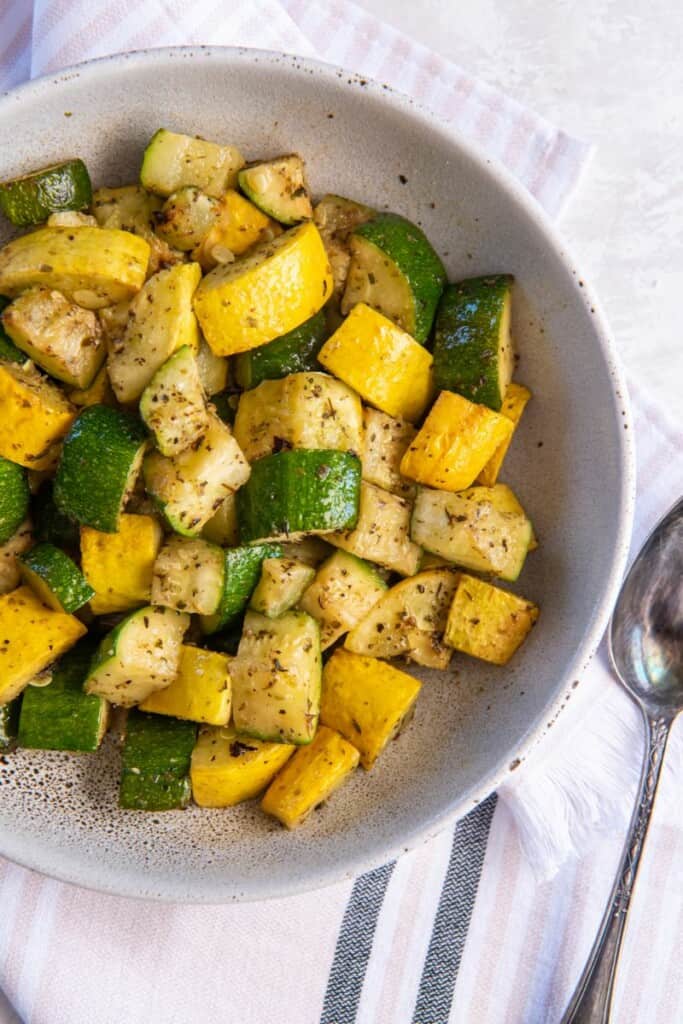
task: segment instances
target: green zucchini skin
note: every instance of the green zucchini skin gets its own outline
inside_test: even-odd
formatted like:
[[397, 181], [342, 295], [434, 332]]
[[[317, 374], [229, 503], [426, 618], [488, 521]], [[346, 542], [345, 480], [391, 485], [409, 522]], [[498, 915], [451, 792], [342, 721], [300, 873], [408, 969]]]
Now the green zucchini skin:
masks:
[[49, 542], [68, 551], [78, 551], [80, 544], [79, 528], [77, 523], [59, 510], [54, 499], [52, 482], [45, 482], [32, 500], [32, 518], [34, 522], [36, 539], [41, 542]]
[[183, 808], [189, 804], [191, 796], [189, 773], [191, 756], [196, 738], [197, 727], [195, 723], [133, 710], [128, 713], [125, 740], [122, 753], [122, 772], [119, 797], [119, 804], [122, 808], [149, 811], [159, 811]]
[[245, 391], [254, 388], [265, 380], [280, 379], [294, 373], [319, 370], [317, 355], [329, 335], [324, 308], [298, 327], [267, 344], [236, 356], [234, 363], [234, 372], [237, 385]]
[[27, 474], [24, 468], [0, 456], [0, 545], [6, 543], [14, 534], [26, 517], [29, 507], [30, 495]]
[[[0, 361], [18, 363], [22, 363], [26, 361], [27, 357], [11, 340], [4, 329], [1, 317], [0, 320]], [[4, 296], [0, 296], [0, 314], [9, 305], [11, 300]]]
[[416, 225], [397, 214], [383, 213], [355, 228], [353, 234], [365, 238], [390, 258], [407, 281], [413, 294], [415, 322], [413, 336], [419, 343], [425, 344], [430, 334], [440, 297], [446, 282], [446, 272], [440, 259], [422, 230]]
[[225, 549], [225, 567], [224, 588], [219, 606], [214, 614], [199, 617], [202, 630], [205, 634], [214, 634], [232, 625], [246, 608], [252, 593], [259, 582], [262, 562], [268, 558], [278, 558], [282, 556], [282, 547], [277, 544], [259, 544], [229, 549]]
[[92, 199], [92, 187], [87, 167], [81, 159], [76, 158], [35, 171], [26, 175], [0, 184], [0, 209], [15, 226], [27, 226], [42, 223], [55, 211], [80, 210], [90, 206]]
[[58, 662], [54, 669], [51, 683], [43, 688], [28, 686], [24, 693], [19, 720], [18, 739], [19, 745], [24, 748], [78, 752], [93, 752], [98, 749], [106, 723], [108, 709], [107, 702], [97, 696], [86, 695], [82, 688], [97, 643], [91, 637], [86, 637]]
[[354, 528], [357, 520], [360, 496], [361, 462], [354, 454], [333, 450], [290, 450], [263, 457], [253, 464], [251, 477], [236, 495], [240, 539], [244, 542], [279, 539], [285, 540], [294, 535]]
[[11, 750], [16, 744], [21, 706], [23, 694], [8, 703], [0, 705], [0, 752], [5, 752]]
[[474, 403], [486, 405], [496, 411], [500, 409], [509, 380], [512, 363], [511, 341], [507, 330], [507, 337], [501, 337], [505, 305], [509, 303], [513, 277], [509, 275], [491, 275], [467, 280], [448, 286], [444, 292], [437, 314], [435, 329], [433, 374], [436, 388], [459, 393]]
[[36, 588], [39, 596], [57, 610], [72, 613], [83, 607], [95, 594], [78, 567], [67, 554], [50, 543], [44, 542], [37, 545], [20, 558], [22, 573], [28, 583]]
[[141, 423], [130, 415], [104, 405], [94, 405], [85, 409], [75, 421], [66, 437], [54, 485], [54, 498], [58, 509], [68, 517], [103, 532], [116, 532], [120, 512], [131, 482], [129, 477], [140, 459], [147, 435]]

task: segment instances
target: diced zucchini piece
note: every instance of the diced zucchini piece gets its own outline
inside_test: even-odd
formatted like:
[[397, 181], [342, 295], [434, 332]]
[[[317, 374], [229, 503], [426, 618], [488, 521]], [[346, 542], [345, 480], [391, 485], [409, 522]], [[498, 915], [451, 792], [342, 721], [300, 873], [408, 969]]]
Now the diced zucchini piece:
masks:
[[206, 340], [216, 355], [231, 355], [263, 345], [289, 332], [313, 316], [325, 303], [331, 294], [332, 277], [322, 241], [315, 225], [310, 221], [285, 232], [272, 240], [258, 244], [249, 254], [234, 262], [218, 266], [203, 278], [195, 294], [194, 307]]
[[28, 511], [30, 495], [26, 471], [23, 467], [0, 456], [0, 545], [4, 544], [13, 537], [19, 527], [26, 517]]
[[[498, 511], [524, 516], [528, 518], [527, 513], [514, 493], [507, 485], [501, 484], [494, 484], [491, 488], [491, 499]], [[533, 524], [531, 524], [531, 536], [528, 549], [529, 552], [538, 548], [538, 541], [534, 533]]]
[[128, 809], [151, 811], [162, 811], [187, 807], [191, 796], [189, 773], [191, 756], [196, 737], [196, 727], [194, 723], [148, 714], [138, 711], [130, 711], [126, 724], [126, 734], [122, 754], [122, 772], [118, 806]]
[[374, 217], [375, 211], [364, 205], [334, 194], [326, 194], [314, 208], [313, 217], [323, 239], [332, 270], [334, 282], [334, 293], [338, 298], [342, 293], [345, 286], [351, 257], [349, 243], [349, 237], [354, 228]]
[[131, 613], [102, 640], [91, 666], [85, 684], [85, 692], [100, 695], [115, 704], [127, 707], [138, 703], [154, 692], [171, 684], [178, 674], [182, 641], [190, 622], [189, 616], [169, 609], [146, 606]]
[[243, 389], [255, 388], [265, 380], [273, 380], [297, 373], [316, 370], [319, 366], [317, 356], [328, 335], [324, 311], [320, 310], [311, 318], [281, 337], [274, 340], [265, 345], [240, 354], [235, 359], [235, 379], [238, 386]]
[[254, 738], [239, 737], [233, 727], [225, 728], [206, 726], [201, 728], [192, 754], [191, 767], [192, 794], [195, 804], [204, 807], [229, 807], [258, 796], [297, 749], [292, 744], [262, 742]]
[[109, 718], [109, 705], [102, 697], [86, 695], [83, 691], [83, 685], [94, 651], [90, 638], [85, 638], [63, 657], [53, 669], [51, 682], [46, 686], [29, 686], [24, 693], [19, 724], [19, 746], [26, 748], [90, 752], [97, 750], [107, 729]]
[[235, 436], [250, 463], [285, 448], [304, 449], [322, 449], [348, 451], [360, 455], [363, 444], [363, 420], [360, 399], [347, 385], [326, 374], [309, 372], [292, 374], [280, 380], [265, 381], [252, 390], [244, 392], [240, 397], [234, 428]]
[[110, 382], [106, 365], [102, 365], [90, 385], [83, 389], [69, 390], [67, 396], [70, 402], [81, 408], [102, 404], [115, 406], [116, 402]]
[[362, 481], [360, 491], [360, 504], [357, 524], [350, 530], [332, 533], [328, 538], [330, 543], [359, 557], [376, 563], [390, 570], [405, 576], [412, 576], [418, 571], [421, 555], [420, 547], [411, 540], [409, 531], [412, 506], [407, 500]]
[[363, 768], [370, 770], [378, 757], [411, 715], [421, 687], [417, 679], [378, 659], [338, 649], [325, 665], [323, 676], [323, 689], [321, 703], [321, 724], [336, 730], [360, 751], [360, 762]]
[[101, 532], [84, 525], [80, 532], [81, 555], [83, 571], [94, 592], [90, 605], [92, 612], [96, 615], [127, 611], [149, 603], [152, 595], [153, 568], [163, 540], [162, 530], [157, 520], [149, 515], [123, 514], [119, 517], [118, 528], [115, 533]]
[[261, 577], [251, 597], [250, 608], [273, 619], [296, 605], [308, 585], [315, 577], [315, 569], [302, 562], [287, 558], [265, 559], [261, 566]]
[[197, 352], [195, 356], [201, 384], [206, 395], [210, 397], [224, 391], [229, 382], [229, 363], [227, 358], [216, 356], [202, 338]]
[[106, 354], [99, 322], [94, 312], [76, 305], [58, 291], [36, 286], [24, 292], [5, 309], [2, 315], [3, 325], [15, 344], [50, 375], [75, 388], [84, 388], [90, 385], [101, 366]]
[[82, 607], [94, 596], [95, 592], [71, 558], [58, 548], [49, 543], [41, 543], [20, 557], [20, 571], [24, 582], [30, 586], [42, 602], [54, 610], [72, 614]]
[[0, 420], [0, 456], [31, 469], [41, 470], [54, 468], [59, 454], [59, 445], [75, 418], [76, 410], [67, 400], [59, 388], [40, 374], [30, 365], [22, 367], [16, 364], [0, 363], [0, 406], [2, 413]]
[[295, 540], [308, 533], [330, 533], [337, 529], [353, 529], [358, 519], [360, 480], [360, 460], [346, 451], [283, 451], [260, 459], [252, 467], [252, 476], [236, 497], [240, 537], [245, 542], [260, 540]]
[[104, 532], [114, 533], [118, 530], [120, 514], [137, 478], [146, 446], [146, 434], [141, 424], [130, 415], [104, 405], [96, 405], [84, 409], [77, 418], [65, 440], [54, 486], [54, 499], [59, 509], [67, 516], [82, 524]]
[[300, 826], [315, 808], [327, 800], [349, 776], [359, 763], [359, 751], [336, 732], [323, 726], [319, 730], [312, 743], [306, 747], [298, 749], [271, 783], [261, 802], [262, 810], [280, 820], [289, 830]]
[[201, 384], [197, 363], [192, 349], [188, 346], [183, 346], [170, 357], [156, 372], [142, 394], [140, 405], [140, 416], [154, 435], [156, 445], [162, 454], [168, 456], [178, 455], [198, 442], [207, 430], [209, 421], [204, 392]]
[[405, 656], [408, 660], [424, 666], [439, 669], [447, 669], [453, 651], [444, 645], [443, 636], [450, 606], [459, 574], [448, 568], [436, 568], [402, 581], [385, 592], [348, 635], [343, 646], [354, 653], [383, 658]]
[[299, 540], [281, 544], [284, 557], [295, 559], [316, 568], [320, 563], [332, 553], [332, 548], [321, 537], [311, 536]]
[[271, 619], [250, 610], [245, 618], [239, 649], [231, 667], [233, 687], [233, 721], [238, 732], [275, 742], [306, 744], [314, 738], [318, 721], [322, 667], [319, 630], [316, 621], [304, 612], [289, 611], [277, 619]]
[[415, 491], [415, 485], [400, 474], [401, 459], [415, 436], [416, 431], [412, 424], [400, 419], [396, 419], [376, 409], [367, 407], [363, 409], [364, 429], [364, 443], [362, 457], [362, 471], [364, 480], [402, 497], [413, 499]]
[[30, 521], [26, 520], [9, 540], [0, 547], [0, 595], [9, 593], [17, 588], [21, 580], [19, 556], [31, 547], [33, 543], [32, 527]]
[[267, 215], [286, 225], [292, 225], [311, 218], [314, 213], [305, 177], [305, 168], [303, 159], [298, 154], [291, 154], [246, 167], [238, 173], [238, 182], [241, 189], [254, 204]]
[[433, 391], [431, 374], [432, 356], [410, 336], [385, 317], [362, 302], [351, 310], [347, 318], [323, 346], [318, 357], [321, 364], [360, 394], [366, 401], [392, 416], [413, 422], [421, 416], [430, 401]]
[[235, 494], [229, 494], [222, 502], [212, 517], [207, 521], [202, 530], [202, 538], [220, 546], [233, 547], [238, 544], [239, 537]]
[[352, 256], [342, 306], [342, 313], [348, 313], [357, 302], [366, 303], [397, 324], [419, 343], [424, 344], [429, 336], [439, 300], [446, 281], [446, 274], [440, 259], [420, 228], [404, 218], [392, 213], [383, 213], [355, 228], [350, 241]]
[[174, 133], [162, 128], [155, 133], [144, 152], [140, 176], [142, 185], [150, 191], [163, 196], [168, 196], [186, 186], [194, 185], [211, 196], [220, 197], [227, 189], [235, 186], [238, 172], [244, 165], [244, 158], [235, 146], [222, 145], [189, 135]]
[[359, 623], [386, 591], [386, 584], [371, 564], [345, 551], [337, 550], [318, 568], [315, 578], [300, 599], [300, 607], [318, 621], [321, 633], [321, 646], [324, 651], [341, 636]]
[[239, 488], [249, 479], [250, 468], [229, 427], [209, 409], [209, 427], [201, 440], [195, 447], [170, 458], [155, 452], [148, 454], [144, 461], [143, 472], [147, 491], [155, 500], [173, 529], [182, 535], [193, 536], [198, 534], [228, 496]]
[[509, 275], [491, 275], [467, 280], [447, 286], [441, 299], [437, 315], [433, 350], [434, 356], [434, 378], [437, 389], [457, 392], [474, 403], [485, 405], [496, 411], [500, 410], [505, 393], [512, 376], [514, 357], [510, 326], [511, 292], [513, 278]]
[[411, 526], [411, 535], [416, 542], [436, 554], [446, 558], [455, 564], [474, 571], [490, 573], [510, 581], [516, 580], [524, 564], [532, 534], [531, 524], [523, 511], [507, 511], [507, 488], [497, 484], [494, 488], [474, 487], [456, 494], [440, 491], [420, 489], [415, 503]]
[[205, 193], [195, 186], [185, 186], [168, 197], [155, 218], [157, 233], [173, 247], [182, 251], [189, 252], [201, 243], [211, 228], [218, 220], [220, 208], [219, 201]]
[[73, 616], [52, 610], [43, 605], [30, 587], [22, 586], [0, 597], [0, 646], [3, 652], [0, 680], [0, 703], [7, 703], [19, 694], [29, 682], [76, 643], [86, 632], [85, 626]]
[[141, 710], [219, 726], [226, 726], [230, 720], [231, 710], [231, 696], [230, 658], [223, 654], [187, 645], [182, 645], [178, 675], [169, 686], [150, 695], [140, 705]]
[[510, 420], [482, 405], [476, 405], [458, 394], [443, 390], [430, 411], [423, 425], [403, 456], [400, 468], [402, 474], [428, 487], [439, 488], [449, 491], [460, 491], [470, 486], [500, 445], [510, 438], [514, 429]]
[[531, 602], [479, 579], [462, 574], [449, 613], [445, 636], [445, 642], [457, 650], [494, 664], [505, 665], [523, 642], [539, 616], [539, 608]]
[[220, 264], [232, 262], [235, 257], [242, 255], [256, 243], [270, 239], [282, 232], [281, 228], [272, 221], [242, 195], [234, 190], [229, 190], [219, 199], [217, 219], [200, 244], [193, 250], [192, 258], [198, 261], [206, 273]]
[[[511, 382], [507, 388], [500, 412], [512, 422], [514, 431], [518, 424], [526, 406], [531, 397], [531, 392], [524, 386]], [[491, 487], [495, 485], [503, 462], [512, 439], [514, 433], [505, 440], [501, 442], [487, 463], [477, 477], [477, 482], [485, 486]]]
[[91, 183], [87, 168], [81, 159], [75, 158], [52, 165], [0, 184], [0, 208], [13, 225], [24, 226], [38, 224], [46, 220], [55, 211], [84, 209], [90, 205], [92, 197]]
[[6, 703], [0, 704], [0, 753], [3, 753], [14, 748], [17, 738], [22, 697], [20, 696]]
[[155, 233], [156, 218], [162, 206], [162, 200], [137, 184], [123, 187], [98, 189], [93, 195], [93, 210], [96, 220], [100, 227], [110, 229], [118, 229], [130, 232], [145, 240], [150, 248], [147, 276], [150, 276], [161, 268], [172, 265], [183, 258], [182, 253], [171, 248], [168, 243]]
[[149, 245], [142, 239], [124, 231], [91, 227], [45, 227], [14, 239], [0, 250], [0, 293], [12, 297], [33, 286], [42, 286], [58, 290], [82, 307], [96, 309], [132, 298], [144, 283], [150, 252]]
[[223, 549], [204, 540], [171, 537], [160, 551], [155, 562], [152, 584], [152, 604], [197, 614], [210, 615], [216, 612], [220, 604], [224, 589], [225, 575], [225, 558]]
[[223, 586], [218, 605], [213, 614], [201, 616], [201, 630], [206, 634], [213, 634], [234, 623], [245, 609], [254, 590], [258, 583], [264, 559], [278, 558], [283, 554], [279, 545], [260, 544], [232, 548], [222, 552], [224, 560]]
[[199, 333], [192, 305], [193, 295], [201, 278], [201, 268], [195, 263], [176, 265], [160, 271], [148, 281], [132, 305], [127, 327], [121, 339], [111, 345], [108, 360], [108, 372], [117, 399], [124, 404], [138, 399], [155, 374], [171, 355], [183, 346], [188, 346], [195, 352], [199, 345]]

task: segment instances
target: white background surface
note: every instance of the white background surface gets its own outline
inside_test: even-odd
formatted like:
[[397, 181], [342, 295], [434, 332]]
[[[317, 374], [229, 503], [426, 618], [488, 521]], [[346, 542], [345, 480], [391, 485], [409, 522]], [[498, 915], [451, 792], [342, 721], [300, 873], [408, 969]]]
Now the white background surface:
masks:
[[363, 7], [547, 117], [551, 122], [596, 145], [596, 153], [559, 225], [605, 308], [618, 348], [631, 375], [651, 389], [677, 416], [683, 383], [683, 342], [679, 311], [683, 290], [683, 1], [672, 0], [459, 0], [357, 0]]

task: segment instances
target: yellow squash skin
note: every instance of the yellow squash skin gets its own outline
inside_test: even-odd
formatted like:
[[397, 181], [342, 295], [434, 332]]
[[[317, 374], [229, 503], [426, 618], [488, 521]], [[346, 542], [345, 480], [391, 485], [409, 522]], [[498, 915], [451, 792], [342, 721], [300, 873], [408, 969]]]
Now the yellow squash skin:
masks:
[[442, 391], [418, 433], [402, 458], [400, 468], [401, 474], [426, 486], [449, 491], [457, 491], [469, 488], [499, 446], [511, 437], [514, 428], [512, 422], [506, 417], [482, 405], [475, 404], [455, 393]]
[[433, 389], [431, 372], [432, 356], [428, 351], [394, 323], [364, 303], [357, 303], [344, 322], [324, 344], [318, 356], [319, 361], [324, 367], [359, 393], [367, 402], [393, 417], [413, 422], [421, 416], [430, 401]]
[[230, 658], [224, 654], [186, 645], [182, 645], [178, 675], [169, 686], [150, 695], [139, 705], [141, 710], [218, 726], [227, 726], [231, 713], [231, 683], [229, 671]]
[[270, 222], [268, 217], [260, 211], [257, 207], [235, 190], [227, 190], [220, 200], [220, 209], [217, 222], [210, 230], [199, 246], [193, 251], [193, 258], [199, 261], [205, 270], [215, 268], [217, 261], [211, 256], [215, 247], [223, 247], [237, 256], [244, 254], [250, 247], [260, 241]]
[[127, 611], [150, 602], [154, 563], [163, 542], [163, 532], [157, 520], [148, 515], [121, 514], [117, 533], [105, 533], [83, 525], [80, 530], [82, 565], [83, 572], [90, 585], [96, 592], [90, 603], [91, 610], [96, 615]]
[[55, 467], [59, 452], [58, 446], [68, 431], [76, 415], [76, 409], [69, 403], [60, 389], [33, 369], [27, 370], [16, 364], [0, 363], [0, 455], [25, 467], [36, 470], [47, 470]]
[[14, 297], [27, 288], [38, 285], [56, 289], [81, 306], [90, 309], [102, 308], [133, 297], [144, 283], [151, 249], [144, 239], [125, 231], [85, 226], [76, 228], [55, 226], [42, 228], [13, 240], [0, 250], [0, 294]]
[[247, 256], [233, 263], [220, 265], [204, 277], [195, 294], [194, 309], [205, 337], [215, 355], [226, 356], [249, 350], [269, 342], [293, 329], [314, 315], [328, 299], [332, 290], [332, 275], [320, 233], [311, 221], [285, 232], [273, 240], [259, 245]]
[[79, 640], [87, 631], [85, 626], [74, 616], [49, 609], [41, 603], [30, 587], [22, 586], [0, 598], [0, 646], [4, 652], [0, 680], [0, 703], [8, 702], [18, 695], [30, 681], [55, 661]]
[[360, 764], [369, 771], [388, 743], [398, 732], [402, 723], [411, 711], [421, 688], [420, 681], [384, 661], [350, 652], [344, 649], [337, 649], [324, 667], [320, 722], [339, 732], [360, 751]]
[[506, 389], [505, 397], [501, 406], [500, 413], [508, 418], [513, 424], [513, 432], [497, 448], [492, 456], [479, 474], [477, 482], [485, 486], [491, 487], [495, 485], [514, 433], [526, 406], [531, 397], [531, 392], [524, 386], [511, 382]]
[[321, 726], [314, 739], [308, 746], [299, 748], [268, 788], [261, 803], [262, 810], [280, 820], [290, 830], [302, 824], [314, 808], [327, 799], [345, 780], [356, 767], [359, 760], [359, 751], [334, 730]]
[[194, 802], [201, 807], [229, 807], [258, 796], [291, 757], [296, 748], [292, 745], [267, 742], [239, 736], [233, 728], [206, 727], [201, 728], [192, 756], [190, 775]]
[[462, 652], [497, 665], [505, 665], [523, 642], [539, 616], [539, 608], [530, 601], [494, 586], [480, 579], [463, 574], [460, 578], [450, 610], [444, 638], [447, 644]]

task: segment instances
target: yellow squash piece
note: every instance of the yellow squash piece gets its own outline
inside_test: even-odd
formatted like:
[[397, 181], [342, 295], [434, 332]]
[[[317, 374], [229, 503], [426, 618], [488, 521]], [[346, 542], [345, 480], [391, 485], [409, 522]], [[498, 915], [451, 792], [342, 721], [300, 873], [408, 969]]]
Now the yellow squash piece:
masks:
[[108, 370], [112, 386], [118, 400], [125, 403], [137, 400], [156, 372], [174, 352], [186, 345], [196, 352], [199, 347], [200, 336], [192, 305], [193, 296], [201, 277], [201, 267], [196, 263], [181, 263], [158, 272], [145, 285], [133, 304], [126, 328], [121, 339], [111, 344], [108, 363]]
[[401, 462], [400, 470], [403, 475], [429, 487], [451, 491], [459, 491], [470, 486], [500, 445], [511, 437], [514, 427], [508, 418], [482, 405], [475, 404], [455, 393], [442, 391], [418, 433], [408, 448]]
[[74, 616], [51, 610], [41, 603], [29, 586], [23, 586], [0, 598], [0, 652], [0, 704], [9, 702], [21, 692], [27, 684], [75, 644], [87, 631], [85, 626]]
[[230, 720], [231, 710], [231, 683], [229, 671], [230, 659], [227, 655], [187, 645], [182, 645], [178, 675], [168, 687], [154, 692], [139, 705], [141, 710], [217, 726], [226, 726]]
[[76, 409], [69, 403], [60, 389], [32, 367], [26, 368], [17, 364], [0, 363], [0, 456], [31, 469], [42, 470], [54, 468], [59, 454], [59, 445], [68, 431], [76, 415]]
[[204, 270], [210, 270], [223, 260], [217, 258], [223, 255], [222, 250], [227, 250], [238, 257], [253, 245], [260, 241], [269, 225], [270, 221], [257, 207], [235, 190], [228, 190], [221, 198], [217, 222], [212, 227], [192, 255], [202, 266]]
[[531, 392], [524, 386], [511, 382], [506, 389], [505, 396], [499, 412], [508, 418], [513, 424], [513, 431], [506, 440], [500, 443], [492, 456], [479, 474], [477, 482], [485, 486], [493, 487], [496, 482], [503, 462], [506, 455], [514, 433], [526, 406], [531, 397]]
[[311, 812], [337, 789], [357, 766], [359, 759], [358, 749], [333, 730], [322, 725], [311, 743], [305, 747], [299, 748], [270, 785], [261, 803], [262, 809], [282, 822], [287, 828], [292, 829], [302, 824]]
[[228, 807], [253, 798], [260, 794], [289, 759], [296, 749], [294, 745], [267, 742], [241, 736], [232, 727], [201, 727], [192, 756], [190, 774], [194, 802], [201, 807]]
[[101, 367], [94, 380], [88, 388], [69, 391], [68, 396], [69, 400], [80, 408], [84, 408], [93, 405], [103, 404], [115, 407], [116, 402], [110, 382], [106, 365]]
[[98, 309], [133, 297], [145, 281], [150, 249], [146, 241], [126, 231], [85, 226], [77, 228], [64, 226], [42, 228], [14, 239], [0, 250], [0, 294], [13, 297], [29, 287], [39, 285], [59, 290], [79, 305], [89, 309]]
[[421, 416], [429, 403], [433, 390], [431, 370], [433, 358], [428, 351], [394, 323], [364, 303], [358, 303], [336, 331], [324, 344], [318, 357], [321, 364], [359, 393], [367, 402], [393, 417], [401, 418], [413, 422]]
[[271, 241], [261, 243], [248, 255], [232, 263], [220, 265], [204, 277], [195, 294], [194, 307], [206, 340], [216, 355], [228, 356], [260, 346], [286, 333], [312, 317], [326, 302], [332, 291], [332, 275], [319, 231], [310, 221], [285, 232]]
[[463, 574], [460, 578], [450, 610], [444, 638], [446, 643], [462, 652], [497, 665], [505, 665], [523, 642], [539, 616], [539, 608], [530, 601], [496, 587], [480, 579]]
[[97, 615], [126, 611], [150, 602], [154, 563], [163, 542], [163, 532], [157, 520], [147, 515], [122, 514], [119, 518], [117, 533], [104, 533], [83, 525], [80, 530], [81, 540], [82, 570], [87, 580], [96, 593], [90, 602], [91, 611]]
[[344, 649], [338, 649], [324, 667], [320, 722], [338, 731], [360, 751], [362, 767], [369, 770], [391, 739], [395, 737], [412, 710], [421, 688], [420, 682], [411, 676], [378, 659], [353, 653]]

